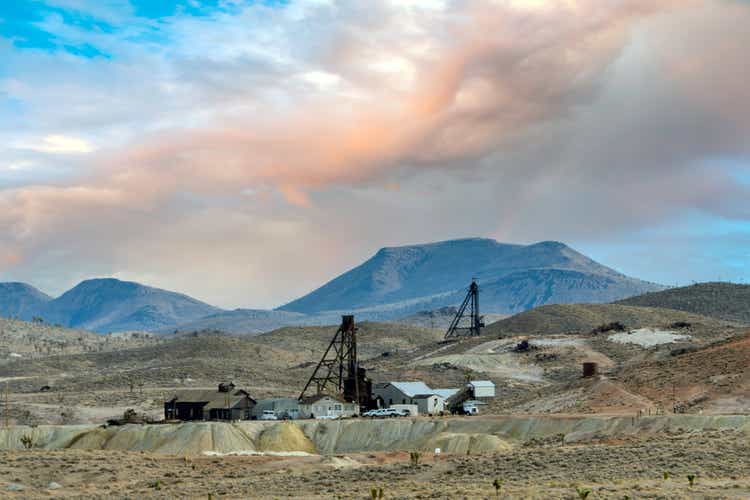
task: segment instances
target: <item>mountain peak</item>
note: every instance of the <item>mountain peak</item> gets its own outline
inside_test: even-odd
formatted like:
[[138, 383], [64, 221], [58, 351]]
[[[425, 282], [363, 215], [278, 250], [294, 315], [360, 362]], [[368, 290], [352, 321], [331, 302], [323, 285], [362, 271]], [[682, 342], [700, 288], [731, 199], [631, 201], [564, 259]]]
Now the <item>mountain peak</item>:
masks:
[[[382, 248], [363, 264], [340, 276], [307, 295], [281, 307], [282, 310], [311, 314], [336, 311], [383, 311], [383, 318], [457, 304], [472, 278], [477, 278], [485, 291], [482, 301], [485, 311], [500, 313], [515, 312], [531, 304], [565, 301], [570, 297], [595, 302], [609, 301], [613, 297], [625, 297], [658, 287], [625, 276], [592, 260], [559, 241], [543, 241], [528, 245], [506, 244], [487, 238], [465, 238], [431, 243]], [[502, 287], [526, 289], [524, 299], [509, 297], [506, 290], [494, 290], [502, 281]], [[568, 291], [560, 287], [563, 282]]]
[[24, 320], [31, 320], [52, 298], [30, 285], [22, 282], [6, 282], [0, 284], [0, 316], [16, 318]]
[[543, 241], [535, 243], [528, 245], [528, 247], [535, 247], [548, 249], [555, 250], [559, 250], [570, 249], [570, 247], [562, 242], [551, 240], [546, 240], [548, 241]]

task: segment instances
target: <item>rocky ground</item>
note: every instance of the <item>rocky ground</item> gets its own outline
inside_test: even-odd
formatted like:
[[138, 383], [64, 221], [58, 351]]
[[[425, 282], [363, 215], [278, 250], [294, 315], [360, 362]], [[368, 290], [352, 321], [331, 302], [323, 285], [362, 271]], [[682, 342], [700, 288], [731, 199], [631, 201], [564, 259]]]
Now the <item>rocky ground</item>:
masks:
[[[583, 445], [562, 445], [557, 442], [532, 442], [504, 453], [489, 455], [436, 455], [423, 452], [418, 465], [412, 465], [408, 452], [360, 453], [332, 456], [216, 456], [182, 457], [130, 452], [25, 450], [0, 452], [0, 489], [4, 498], [39, 498], [52, 496], [68, 498], [371, 498], [371, 490], [383, 488], [383, 498], [495, 498], [494, 480], [502, 481], [501, 498], [579, 499], [578, 491], [591, 490], [590, 498], [748, 498], [750, 494], [750, 475], [747, 468], [750, 445], [746, 435], [707, 432], [702, 434], [666, 435], [657, 440], [608, 442]], [[694, 486], [689, 485], [688, 475], [695, 475]]]

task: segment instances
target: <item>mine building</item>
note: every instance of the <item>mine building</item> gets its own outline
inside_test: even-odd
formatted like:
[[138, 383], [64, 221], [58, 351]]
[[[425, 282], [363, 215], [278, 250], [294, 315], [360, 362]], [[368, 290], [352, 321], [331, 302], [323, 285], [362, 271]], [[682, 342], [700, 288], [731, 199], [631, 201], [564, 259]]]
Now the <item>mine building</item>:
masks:
[[393, 405], [417, 405], [419, 414], [426, 415], [433, 415], [441, 413], [445, 410], [445, 404], [446, 396], [449, 397], [459, 391], [454, 389], [432, 389], [423, 382], [419, 381], [393, 381], [395, 382], [380, 383], [373, 385], [373, 395], [379, 407], [390, 407]]
[[477, 399], [488, 398], [494, 398], [496, 394], [495, 385], [494, 383], [488, 380], [478, 380], [474, 381], [468, 381], [467, 386], [470, 390], [473, 397]]
[[359, 405], [355, 402], [346, 402], [343, 397], [321, 394], [304, 397], [299, 400], [299, 414], [300, 418], [344, 418], [353, 416], [359, 414]]
[[251, 418], [251, 412], [256, 403], [245, 390], [236, 388], [234, 383], [220, 383], [217, 389], [205, 390], [188, 389], [178, 391], [168, 400], [164, 404], [164, 414], [166, 420], [194, 421], [199, 420], [246, 420]]

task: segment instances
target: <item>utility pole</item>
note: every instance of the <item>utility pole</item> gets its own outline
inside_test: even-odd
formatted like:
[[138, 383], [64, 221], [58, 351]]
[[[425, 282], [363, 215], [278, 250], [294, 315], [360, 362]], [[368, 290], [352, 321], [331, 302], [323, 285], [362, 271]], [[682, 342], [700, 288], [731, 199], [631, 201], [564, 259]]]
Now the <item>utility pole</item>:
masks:
[[7, 381], [6, 380], [5, 389], [5, 402], [4, 407], [5, 427], [8, 428], [9, 426], [9, 386]]

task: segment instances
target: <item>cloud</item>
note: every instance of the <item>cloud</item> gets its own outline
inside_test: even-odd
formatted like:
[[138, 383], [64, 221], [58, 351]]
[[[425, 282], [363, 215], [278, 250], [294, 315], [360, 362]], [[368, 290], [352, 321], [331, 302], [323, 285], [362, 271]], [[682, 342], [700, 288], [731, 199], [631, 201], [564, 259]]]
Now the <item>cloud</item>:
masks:
[[69, 137], [62, 135], [47, 135], [40, 140], [32, 143], [18, 145], [20, 148], [27, 149], [34, 151], [48, 153], [89, 153], [94, 151], [94, 147], [87, 141], [79, 138]]
[[[20, 128], [0, 128], [0, 136], [69, 166], [65, 178], [32, 178], [0, 192], [0, 243], [13, 254], [16, 271], [86, 262], [79, 274], [140, 273], [191, 292], [210, 277], [186, 279], [175, 266], [165, 266], [177, 253], [220, 276], [216, 255], [230, 268], [268, 259], [288, 273], [276, 252], [283, 247], [289, 260], [321, 263], [313, 269], [297, 268], [298, 280], [277, 279], [270, 296], [287, 299], [353, 263], [376, 246], [467, 235], [464, 231], [520, 241], [551, 238], [591, 242], [666, 221], [689, 209], [720, 217], [747, 219], [747, 187], [733, 182], [737, 166], [715, 165], [721, 156], [747, 157], [748, 103], [744, 58], [750, 9], [741, 3], [638, 0], [609, 2], [585, 1], [374, 2], [365, 8], [352, 3], [300, 2], [281, 8], [254, 5], [200, 17], [175, 15], [164, 21], [134, 20], [128, 9], [102, 12], [114, 30], [87, 34], [51, 20], [45, 25], [67, 39], [81, 36], [113, 57], [107, 61], [0, 46], [12, 69], [0, 82], [3, 94], [23, 104]], [[243, 297], [269, 288], [257, 283], [251, 292], [213, 290], [225, 304], [248, 304]], [[204, 225], [216, 225], [209, 244], [192, 242], [191, 234], [203, 234]], [[252, 282], [272, 280], [270, 273], [256, 270], [242, 276]], [[68, 8], [85, 9], [85, 2], [68, 0]]]

